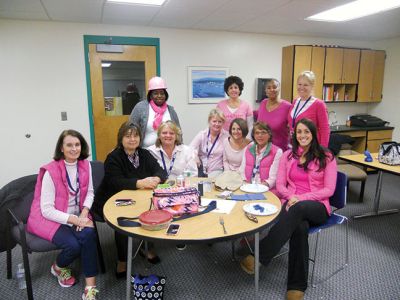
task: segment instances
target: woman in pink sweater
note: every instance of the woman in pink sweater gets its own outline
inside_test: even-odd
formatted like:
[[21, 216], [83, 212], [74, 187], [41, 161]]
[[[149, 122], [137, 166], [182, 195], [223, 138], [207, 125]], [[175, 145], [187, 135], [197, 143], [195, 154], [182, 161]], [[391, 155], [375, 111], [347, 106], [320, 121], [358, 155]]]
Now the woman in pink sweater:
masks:
[[[289, 241], [289, 266], [287, 288], [287, 299], [303, 299], [305, 290], [307, 289], [309, 248], [308, 243], [308, 227], [324, 224], [331, 213], [329, 202], [329, 197], [333, 195], [335, 189], [337, 172], [336, 162], [332, 154], [318, 143], [316, 127], [313, 122], [307, 119], [302, 119], [295, 125], [295, 134], [292, 141], [293, 149], [285, 152], [280, 161], [276, 185], [283, 204], [278, 221], [271, 229], [268, 235], [260, 241], [260, 261], [263, 265], [267, 265], [287, 241]], [[248, 273], [254, 273], [254, 256], [247, 256], [241, 263], [242, 269]]]
[[288, 116], [288, 122], [291, 134], [293, 134], [293, 131], [298, 120], [305, 118], [307, 118], [314, 122], [317, 128], [317, 134], [319, 143], [324, 147], [328, 147], [330, 132], [329, 121], [327, 108], [323, 100], [318, 99], [311, 95], [312, 93], [315, 82], [315, 74], [311, 71], [304, 71], [298, 76], [297, 83], [297, 90], [299, 98], [294, 100]]

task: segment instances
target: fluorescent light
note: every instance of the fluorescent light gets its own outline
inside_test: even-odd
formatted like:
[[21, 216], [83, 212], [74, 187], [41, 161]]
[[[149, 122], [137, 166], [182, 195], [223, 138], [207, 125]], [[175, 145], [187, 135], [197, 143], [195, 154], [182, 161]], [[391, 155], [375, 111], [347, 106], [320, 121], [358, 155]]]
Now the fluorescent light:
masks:
[[373, 0], [358, 0], [322, 12], [311, 16], [306, 18], [306, 20], [318, 21], [335, 22], [339, 22], [346, 21], [378, 13], [400, 7], [400, 0], [383, 0], [379, 1]]
[[103, 63], [100, 65], [104, 68], [110, 67], [111, 65], [111, 63]]
[[107, 0], [107, 2], [119, 3], [128, 4], [134, 4], [151, 5], [160, 6], [166, 1], [164, 0]]

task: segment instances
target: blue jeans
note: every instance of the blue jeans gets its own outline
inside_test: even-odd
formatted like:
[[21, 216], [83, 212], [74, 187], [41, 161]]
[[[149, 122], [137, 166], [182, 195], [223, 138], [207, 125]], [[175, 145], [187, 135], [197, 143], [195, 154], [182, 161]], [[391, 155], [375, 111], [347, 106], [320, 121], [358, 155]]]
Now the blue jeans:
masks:
[[54, 235], [52, 242], [58, 247], [62, 249], [61, 253], [57, 257], [56, 262], [59, 267], [63, 268], [69, 266], [79, 255], [81, 258], [83, 270], [85, 277], [93, 277], [98, 274], [97, 263], [97, 257], [96, 234], [95, 229], [86, 227], [81, 231], [76, 231], [76, 226], [61, 225]]

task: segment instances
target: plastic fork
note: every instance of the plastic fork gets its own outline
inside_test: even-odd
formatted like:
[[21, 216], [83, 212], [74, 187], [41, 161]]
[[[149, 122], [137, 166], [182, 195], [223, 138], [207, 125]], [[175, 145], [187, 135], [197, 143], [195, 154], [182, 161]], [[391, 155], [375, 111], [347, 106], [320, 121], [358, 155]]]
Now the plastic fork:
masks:
[[219, 222], [222, 226], [223, 228], [224, 234], [228, 234], [227, 233], [224, 223], [224, 220], [222, 216], [219, 217]]

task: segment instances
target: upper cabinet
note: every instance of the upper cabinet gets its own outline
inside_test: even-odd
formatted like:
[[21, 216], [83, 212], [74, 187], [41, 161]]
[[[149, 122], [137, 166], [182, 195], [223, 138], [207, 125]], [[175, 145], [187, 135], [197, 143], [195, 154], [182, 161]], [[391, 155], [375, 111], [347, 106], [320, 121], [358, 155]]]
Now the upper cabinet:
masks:
[[315, 73], [316, 79], [313, 95], [328, 102], [372, 102], [381, 101], [385, 56], [385, 51], [365, 50], [350, 48], [346, 48], [315, 46], [302, 46], [294, 45], [285, 47], [282, 51], [282, 98], [290, 100], [297, 96], [296, 82], [298, 74], [306, 70], [311, 70]]
[[359, 81], [358, 88], [358, 93], [357, 102], [380, 102], [382, 99], [383, 79], [384, 75], [385, 59], [386, 56], [385, 51], [375, 50], [361, 50], [360, 71]]

